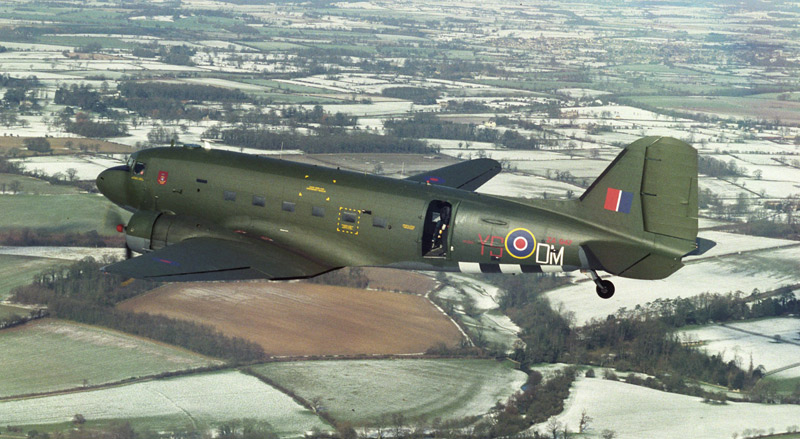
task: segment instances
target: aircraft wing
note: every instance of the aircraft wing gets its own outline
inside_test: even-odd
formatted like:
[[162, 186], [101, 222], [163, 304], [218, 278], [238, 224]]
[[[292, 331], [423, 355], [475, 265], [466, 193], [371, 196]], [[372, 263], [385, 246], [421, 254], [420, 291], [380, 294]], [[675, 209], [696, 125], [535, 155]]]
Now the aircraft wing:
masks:
[[420, 182], [472, 191], [478, 188], [496, 175], [501, 171], [501, 167], [500, 163], [492, 159], [483, 158], [467, 161], [408, 177], [407, 180]]
[[272, 280], [306, 278], [329, 271], [333, 268], [320, 264], [293, 252], [269, 243], [259, 244], [213, 238], [202, 237], [188, 239], [179, 243], [117, 263], [104, 267], [103, 272], [138, 278], [169, 282], [192, 281], [208, 281], [250, 279], [268, 279]]

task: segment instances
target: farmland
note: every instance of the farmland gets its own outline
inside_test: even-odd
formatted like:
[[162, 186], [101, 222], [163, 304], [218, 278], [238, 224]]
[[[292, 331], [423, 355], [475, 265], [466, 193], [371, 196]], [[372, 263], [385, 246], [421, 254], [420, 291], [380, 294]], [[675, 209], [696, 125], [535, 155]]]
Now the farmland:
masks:
[[[107, 224], [107, 217], [111, 211], [114, 217], [124, 217], [123, 211], [101, 196], [94, 194], [74, 194], [53, 196], [39, 195], [26, 195], [4, 196], [2, 200], [4, 208], [0, 213], [0, 231], [24, 228], [43, 230], [55, 233], [96, 231], [103, 235], [117, 234], [112, 225]], [[54, 212], [58, 212], [59, 220], [56, 224], [51, 218]]]
[[118, 305], [124, 310], [146, 312], [210, 324], [227, 335], [241, 337], [260, 344], [267, 353], [280, 356], [385, 354], [420, 353], [439, 344], [456, 345], [462, 340], [458, 328], [424, 298], [414, 295], [303, 283], [251, 282], [252, 283], [168, 285]]
[[9, 188], [11, 184], [15, 181], [19, 182], [20, 186], [20, 193], [38, 195], [50, 195], [73, 194], [78, 192], [76, 188], [72, 186], [66, 186], [54, 185], [43, 180], [31, 177], [11, 174], [0, 174], [0, 186], [5, 185], [6, 193], [11, 192]]
[[288, 396], [262, 383], [256, 378], [234, 371], [193, 375], [188, 377], [149, 381], [98, 390], [70, 393], [55, 396], [6, 401], [0, 402], [0, 411], [8, 423], [19, 425], [38, 425], [68, 422], [79, 412], [88, 420], [96, 421], [123, 418], [130, 419], [134, 425], [142, 424], [155, 429], [167, 429], [184, 428], [187, 424], [196, 428], [206, 429], [225, 421], [245, 418], [266, 422], [272, 432], [283, 437], [299, 437], [304, 432], [315, 428], [327, 430], [328, 426], [312, 413], [297, 404]]
[[321, 396], [321, 404], [335, 419], [352, 422], [357, 425], [384, 425], [391, 414], [399, 414], [411, 419], [423, 418], [429, 421], [438, 418], [445, 420], [487, 413], [495, 403], [506, 399], [523, 385], [527, 375], [495, 360], [342, 360], [338, 361], [325, 361], [270, 363], [254, 369], [282, 386], [292, 389], [307, 401]]
[[6, 321], [8, 319], [14, 317], [20, 317], [29, 314], [29, 310], [21, 307], [4, 305], [0, 305], [0, 322]]
[[0, 332], [0, 343], [3, 347], [3, 373], [0, 377], [0, 397], [5, 397], [98, 385], [130, 378], [219, 364], [216, 360], [210, 359], [185, 351], [113, 331], [56, 320], [46, 319]]
[[29, 284], [35, 276], [48, 267], [62, 265], [63, 261], [51, 259], [28, 257], [20, 257], [0, 254], [0, 300], [6, 299], [12, 290], [19, 286]]

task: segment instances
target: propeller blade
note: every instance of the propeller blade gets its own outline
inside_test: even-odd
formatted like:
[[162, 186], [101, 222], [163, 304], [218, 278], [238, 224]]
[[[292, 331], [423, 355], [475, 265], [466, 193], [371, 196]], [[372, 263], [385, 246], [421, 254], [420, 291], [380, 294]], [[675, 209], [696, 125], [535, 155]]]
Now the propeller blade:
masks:
[[120, 224], [126, 224], [127, 222], [122, 216], [120, 209], [113, 205], [110, 205], [106, 212], [104, 220], [104, 225], [108, 230], [114, 229]]

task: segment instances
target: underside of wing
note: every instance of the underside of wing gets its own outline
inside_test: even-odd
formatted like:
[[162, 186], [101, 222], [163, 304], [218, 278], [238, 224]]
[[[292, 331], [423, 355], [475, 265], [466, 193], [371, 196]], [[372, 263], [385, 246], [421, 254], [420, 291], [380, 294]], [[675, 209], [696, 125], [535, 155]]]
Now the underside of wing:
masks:
[[421, 182], [471, 191], [475, 190], [502, 171], [500, 163], [492, 159], [483, 158], [459, 163], [416, 175], [407, 178], [407, 180]]
[[291, 251], [269, 243], [259, 244], [214, 238], [193, 238], [137, 257], [104, 267], [104, 272], [122, 275], [130, 277], [170, 282], [193, 281], [210, 281], [256, 279], [266, 279], [277, 280], [307, 278], [329, 271], [334, 268], [318, 263]]

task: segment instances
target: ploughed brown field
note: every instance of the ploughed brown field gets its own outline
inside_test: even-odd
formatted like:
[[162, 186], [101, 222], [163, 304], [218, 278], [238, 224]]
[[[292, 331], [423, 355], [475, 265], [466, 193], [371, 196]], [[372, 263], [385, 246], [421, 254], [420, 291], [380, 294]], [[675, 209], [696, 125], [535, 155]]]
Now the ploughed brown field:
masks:
[[120, 304], [121, 309], [162, 315], [211, 325], [226, 335], [240, 337], [260, 344], [268, 354], [284, 356], [385, 354], [419, 353], [441, 343], [453, 346], [460, 342], [461, 334], [455, 325], [426, 299], [418, 295], [330, 286], [298, 282], [201, 283], [170, 284]]
[[362, 268], [364, 273], [369, 280], [369, 288], [374, 289], [390, 291], [397, 291], [414, 294], [423, 295], [433, 290], [436, 286], [436, 282], [432, 277], [422, 274], [416, 272], [389, 268], [369, 267]]

